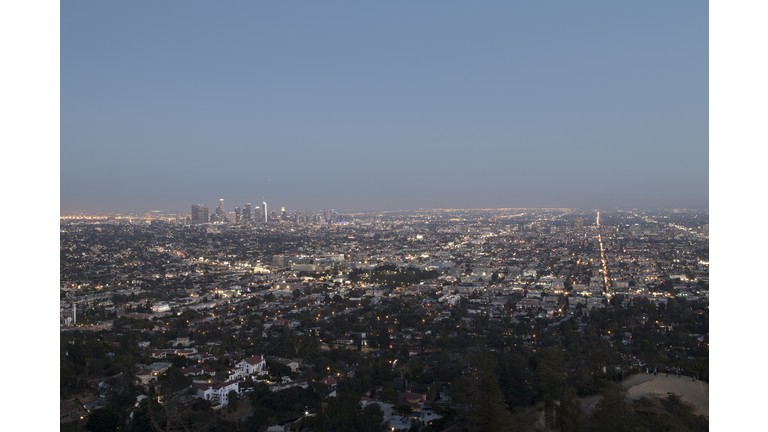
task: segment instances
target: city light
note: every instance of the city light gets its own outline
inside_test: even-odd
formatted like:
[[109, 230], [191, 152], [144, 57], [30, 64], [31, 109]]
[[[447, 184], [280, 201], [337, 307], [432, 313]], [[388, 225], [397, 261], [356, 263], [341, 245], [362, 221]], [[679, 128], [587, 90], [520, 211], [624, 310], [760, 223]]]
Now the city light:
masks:
[[[651, 248], [645, 238], [634, 238], [628, 230], [620, 239], [611, 226], [627, 226], [636, 216], [619, 212], [570, 212], [559, 217], [597, 217], [580, 235], [549, 226], [561, 221], [547, 211], [527, 213], [528, 223], [505, 222], [500, 226], [472, 221], [469, 211], [458, 223], [446, 218], [440, 226], [444, 233], [430, 231], [429, 238], [444, 239], [437, 243], [411, 244], [414, 234], [403, 226], [422, 227], [422, 215], [392, 217], [392, 226], [386, 229], [364, 224], [364, 215], [346, 225], [332, 224], [318, 232], [276, 222], [267, 229], [246, 230], [221, 224], [217, 233], [193, 231], [188, 225], [139, 227], [163, 239], [158, 244], [135, 244], [132, 236], [119, 234], [120, 225], [86, 225], [83, 220], [62, 220], [61, 304], [62, 337], [73, 337], [75, 311], [80, 332], [91, 332], [101, 339], [121, 322], [122, 332], [141, 342], [140, 353], [105, 343], [116, 356], [129, 354], [142, 362], [137, 369], [185, 355], [187, 368], [209, 368], [242, 384], [252, 375], [238, 370], [246, 356], [278, 353], [311, 361], [309, 365], [291, 366], [290, 378], [257, 379], [274, 392], [312, 382], [321, 366], [317, 358], [363, 361], [357, 365], [329, 362], [325, 376], [342, 382], [364, 372], [360, 365], [381, 361], [402, 367], [416, 379], [425, 379], [420, 372], [409, 372], [411, 361], [434, 369], [456, 352], [451, 345], [463, 340], [491, 345], [500, 358], [512, 352], [532, 356], [563, 336], [561, 326], [570, 321], [570, 338], [586, 338], [589, 332], [600, 337], [601, 350], [631, 349], [647, 363], [646, 349], [675, 350], [702, 362], [707, 336], [708, 257], [693, 255], [693, 251], [706, 251], [707, 237], [692, 237], [691, 246], [682, 246], [674, 232], [659, 228]], [[666, 343], [680, 325], [651, 312], [672, 298], [688, 315], [692, 346]], [[657, 340], [641, 348], [641, 338], [631, 326], [609, 330], [602, 321], [588, 325], [591, 319], [613, 319], [620, 313], [635, 326], [648, 325]], [[278, 256], [291, 263], [267, 274], [240, 270]], [[276, 232], [282, 236], [274, 251], [255, 243]], [[326, 258], [331, 265], [315, 272], [292, 269], [292, 265], [321, 265]], [[633, 305], [647, 300], [652, 307], [630, 317]], [[222, 384], [211, 371], [201, 382], [213, 386]], [[253, 251], [244, 258], [226, 248], [240, 248]], [[120, 240], [122, 249], [108, 245], [104, 238]], [[575, 357], [579, 343], [562, 348]], [[687, 276], [666, 283], [667, 274]], [[316, 253], [294, 249], [311, 244]], [[156, 368], [149, 375], [158, 378], [165, 373]], [[447, 240], [464, 248], [460, 255]], [[590, 375], [604, 372], [588, 365]], [[342, 231], [355, 229], [354, 240]], [[403, 274], [417, 276], [404, 282]], [[472, 358], [462, 355], [466, 366]], [[528, 364], [535, 375], [536, 363]], [[222, 394], [216, 403], [229, 399]], [[519, 225], [517, 232], [506, 226]]]

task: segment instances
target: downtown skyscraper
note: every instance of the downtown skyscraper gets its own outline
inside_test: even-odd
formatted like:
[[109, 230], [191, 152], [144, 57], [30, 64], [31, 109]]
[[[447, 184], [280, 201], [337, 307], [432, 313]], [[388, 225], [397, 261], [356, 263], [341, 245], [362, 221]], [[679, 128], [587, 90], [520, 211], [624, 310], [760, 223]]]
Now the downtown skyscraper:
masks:
[[200, 204], [192, 205], [191, 210], [191, 222], [199, 224], [206, 223], [208, 222], [208, 208]]

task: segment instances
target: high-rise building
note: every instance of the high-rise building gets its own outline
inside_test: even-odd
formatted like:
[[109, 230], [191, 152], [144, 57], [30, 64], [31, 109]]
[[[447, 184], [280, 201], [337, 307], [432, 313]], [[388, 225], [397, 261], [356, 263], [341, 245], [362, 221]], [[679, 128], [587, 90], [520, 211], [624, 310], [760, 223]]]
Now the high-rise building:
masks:
[[251, 203], [246, 203], [245, 205], [242, 219], [247, 222], [251, 222]]
[[193, 224], [200, 224], [208, 222], [208, 209], [200, 204], [191, 206], [191, 215], [190, 222]]
[[281, 220], [287, 220], [286, 212], [285, 207], [281, 207]]
[[576, 234], [580, 234], [583, 233], [583, 220], [582, 218], [578, 218], [575, 220], [574, 227], [574, 231]]
[[235, 223], [240, 223], [241, 221], [241, 211], [239, 207], [235, 207], [235, 212], [234, 210], [235, 216]]
[[199, 220], [201, 216], [200, 211], [202, 207], [203, 206], [199, 204], [197, 205], [192, 204], [194, 205], [191, 205], [191, 223], [199, 223]]
[[263, 205], [264, 223], [268, 222], [268, 215], [267, 204], [264, 200], [262, 204]]
[[220, 199], [220, 203], [218, 208], [217, 209], [217, 215], [222, 216], [226, 216], [226, 213], [224, 209], [224, 200], [222, 199]]

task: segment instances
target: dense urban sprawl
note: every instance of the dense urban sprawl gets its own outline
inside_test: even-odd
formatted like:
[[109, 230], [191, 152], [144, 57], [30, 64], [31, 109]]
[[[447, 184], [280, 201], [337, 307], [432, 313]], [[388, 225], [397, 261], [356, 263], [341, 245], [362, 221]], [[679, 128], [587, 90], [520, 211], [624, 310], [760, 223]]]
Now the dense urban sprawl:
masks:
[[[674, 395], [658, 401], [628, 401], [618, 382], [634, 373], [669, 373], [709, 381], [708, 211], [582, 211], [563, 209], [452, 210], [304, 215], [297, 212], [251, 218], [249, 214], [186, 215], [63, 216], [60, 237], [61, 429], [160, 431], [181, 425], [190, 429], [258, 431], [411, 430], [616, 430], [617, 424], [702, 431], [709, 423]], [[579, 399], [599, 394], [602, 402], [588, 413]]]

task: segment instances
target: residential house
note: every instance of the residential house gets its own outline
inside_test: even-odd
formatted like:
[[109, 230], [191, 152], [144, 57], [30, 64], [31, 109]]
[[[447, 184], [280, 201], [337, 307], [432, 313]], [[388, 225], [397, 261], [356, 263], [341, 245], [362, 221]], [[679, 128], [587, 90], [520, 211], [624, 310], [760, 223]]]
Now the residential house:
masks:
[[202, 399], [208, 400], [214, 405], [220, 404], [225, 406], [228, 405], [228, 396], [230, 391], [234, 391], [239, 393], [239, 380], [232, 380], [214, 385], [204, 384], [197, 385], [197, 396]]
[[230, 379], [237, 379], [246, 377], [252, 375], [262, 375], [266, 373], [266, 364], [264, 358], [257, 355], [242, 360], [236, 364], [235, 368], [232, 369]]
[[60, 400], [60, 423], [63, 423], [76, 420], [82, 419], [86, 412], [84, 405], [76, 403], [70, 400]]

